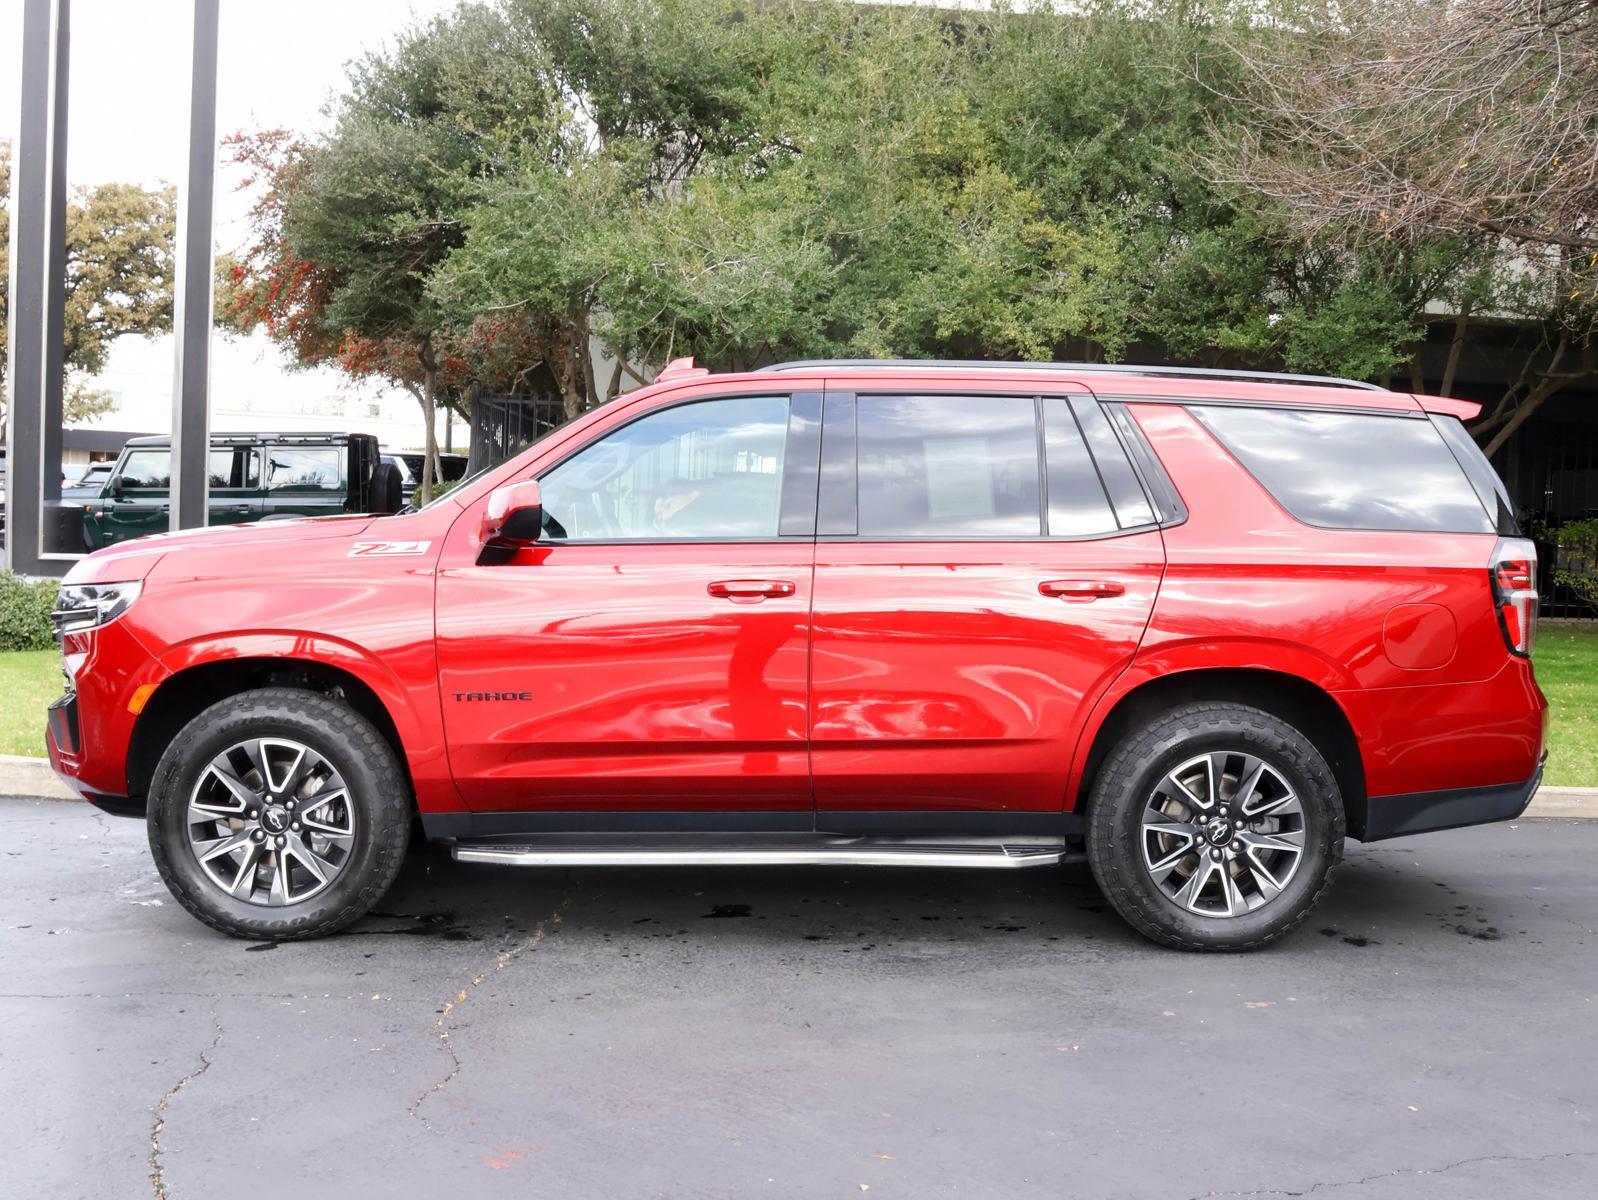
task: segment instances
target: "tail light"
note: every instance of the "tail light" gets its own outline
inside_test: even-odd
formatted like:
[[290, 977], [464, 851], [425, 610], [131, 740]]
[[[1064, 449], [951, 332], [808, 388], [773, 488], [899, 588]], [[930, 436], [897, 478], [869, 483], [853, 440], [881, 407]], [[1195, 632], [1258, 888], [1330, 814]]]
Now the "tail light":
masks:
[[1537, 556], [1534, 543], [1525, 539], [1501, 539], [1496, 546], [1490, 573], [1494, 599], [1506, 644], [1511, 652], [1524, 657], [1529, 656], [1535, 641], [1539, 598], [1536, 586], [1537, 572]]

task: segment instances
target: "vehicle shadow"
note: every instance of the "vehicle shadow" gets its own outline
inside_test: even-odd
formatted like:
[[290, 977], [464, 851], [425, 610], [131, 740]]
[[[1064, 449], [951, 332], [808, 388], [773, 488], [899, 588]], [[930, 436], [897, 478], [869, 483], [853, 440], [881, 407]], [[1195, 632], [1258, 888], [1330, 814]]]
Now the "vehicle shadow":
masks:
[[[1120, 919], [1102, 896], [1085, 863], [1014, 871], [793, 867], [649, 868], [603, 867], [545, 869], [456, 864], [440, 847], [424, 846], [411, 853], [399, 879], [379, 908], [344, 936], [404, 935], [462, 941], [513, 939], [560, 912], [563, 936], [627, 941], [676, 940], [850, 947], [1001, 941], [1012, 947], [1109, 946], [1152, 948]], [[1321, 934], [1313, 943], [1358, 948], [1437, 936], [1457, 923], [1451, 910], [1469, 898], [1410, 862], [1395, 863], [1355, 849], [1342, 867], [1330, 895], [1305, 925]], [[1470, 921], [1493, 924], [1478, 906]], [[1302, 933], [1282, 945], [1309, 944]]]

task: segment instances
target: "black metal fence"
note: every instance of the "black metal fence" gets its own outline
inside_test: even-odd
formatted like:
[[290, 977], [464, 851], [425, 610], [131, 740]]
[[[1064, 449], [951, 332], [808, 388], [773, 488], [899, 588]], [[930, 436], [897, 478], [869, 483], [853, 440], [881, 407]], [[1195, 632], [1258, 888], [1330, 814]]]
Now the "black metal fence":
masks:
[[480, 394], [474, 397], [472, 405], [468, 474], [504, 462], [565, 421], [564, 406], [558, 397], [489, 396]]
[[1538, 543], [1541, 578], [1539, 582], [1543, 617], [1573, 620], [1598, 620], [1598, 549], [1591, 534], [1571, 529], [1572, 522], [1598, 522], [1598, 450], [1589, 436], [1550, 437], [1539, 447], [1541, 463], [1534, 476], [1541, 495], [1526, 497], [1529, 509], [1536, 515], [1529, 523]]

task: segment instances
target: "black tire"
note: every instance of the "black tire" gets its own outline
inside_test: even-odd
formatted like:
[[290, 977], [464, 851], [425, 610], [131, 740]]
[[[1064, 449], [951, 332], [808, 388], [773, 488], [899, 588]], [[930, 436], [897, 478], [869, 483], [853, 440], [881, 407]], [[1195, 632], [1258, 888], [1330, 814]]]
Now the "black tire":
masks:
[[[370, 910], [391, 886], [401, 866], [410, 835], [412, 804], [408, 785], [388, 742], [368, 720], [334, 697], [295, 688], [266, 688], [238, 694], [206, 708], [178, 733], [159, 760], [151, 782], [147, 810], [147, 833], [158, 872], [176, 900], [199, 920], [226, 934], [253, 940], [299, 940], [327, 935], [347, 926]], [[316, 894], [282, 906], [268, 907], [231, 896], [203, 870], [187, 833], [188, 801], [211, 759], [239, 741], [258, 737], [291, 739], [314, 750], [342, 775], [353, 816], [354, 842], [338, 874]]]
[[[1139, 932], [1162, 945], [1193, 951], [1237, 951], [1254, 949], [1280, 939], [1299, 925], [1326, 893], [1342, 853], [1345, 822], [1341, 792], [1326, 759], [1298, 729], [1271, 714], [1234, 702], [1194, 702], [1166, 711], [1125, 736], [1104, 761], [1091, 791], [1088, 827], [1088, 858], [1097, 884], [1118, 913]], [[1231, 916], [1208, 916], [1183, 906], [1159, 888], [1144, 857], [1143, 809], [1162, 779], [1186, 760], [1207, 753], [1237, 750], [1262, 759], [1295, 791], [1302, 809], [1304, 852], [1285, 888], [1257, 908]]]
[[404, 482], [397, 467], [391, 463], [379, 462], [373, 470], [371, 485], [371, 512], [383, 514], [397, 513], [406, 503]]

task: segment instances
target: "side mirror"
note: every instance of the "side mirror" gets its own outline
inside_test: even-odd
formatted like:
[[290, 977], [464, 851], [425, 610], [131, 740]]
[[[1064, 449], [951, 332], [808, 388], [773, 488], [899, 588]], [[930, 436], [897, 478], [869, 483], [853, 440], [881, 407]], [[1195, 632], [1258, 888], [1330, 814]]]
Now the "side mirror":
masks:
[[502, 486], [490, 493], [480, 529], [482, 545], [516, 546], [536, 542], [541, 534], [543, 518], [540, 489], [537, 481], [523, 481]]
[[121, 498], [124, 493], [124, 485], [122, 477], [119, 473], [112, 476], [109, 482], [109, 493], [112, 497]]

